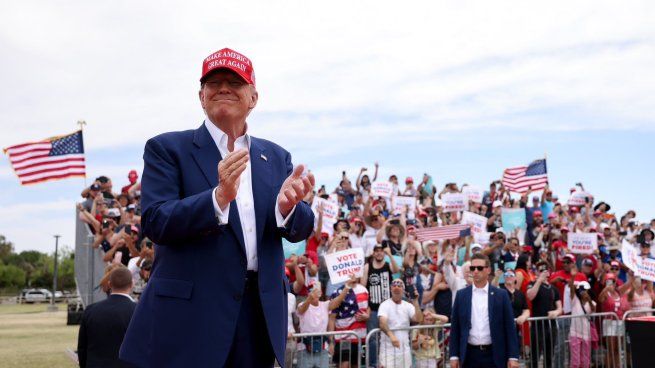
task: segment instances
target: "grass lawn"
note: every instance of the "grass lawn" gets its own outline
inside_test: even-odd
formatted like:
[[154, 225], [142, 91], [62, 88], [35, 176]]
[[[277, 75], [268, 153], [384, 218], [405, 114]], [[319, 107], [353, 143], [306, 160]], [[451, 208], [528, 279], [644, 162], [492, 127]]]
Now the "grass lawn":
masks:
[[66, 349], [76, 350], [78, 326], [66, 326], [66, 304], [59, 304], [59, 312], [46, 312], [48, 304], [25, 304], [21, 305], [3, 304], [0, 308], [0, 355], [0, 365], [4, 368], [24, 367], [45, 368], [64, 367], [68, 368], [77, 366], [66, 354]]

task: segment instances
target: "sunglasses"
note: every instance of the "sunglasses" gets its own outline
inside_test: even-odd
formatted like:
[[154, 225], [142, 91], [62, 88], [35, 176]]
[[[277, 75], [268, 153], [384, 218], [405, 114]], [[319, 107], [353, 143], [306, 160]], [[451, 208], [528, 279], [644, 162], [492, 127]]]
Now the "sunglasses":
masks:
[[476, 270], [481, 272], [482, 271], [487, 267], [485, 266], [469, 266], [470, 271], [472, 272]]
[[562, 262], [565, 264], [569, 264], [573, 263], [569, 260], [566, 260]]
[[619, 269], [619, 267], [611, 267], [610, 270], [614, 271], [618, 271]]
[[548, 271], [548, 268], [546, 267], [542, 267], [537, 270], [540, 272], [544, 272]]
[[401, 287], [401, 288], [405, 285], [402, 283], [395, 282], [390, 285], [393, 287]]

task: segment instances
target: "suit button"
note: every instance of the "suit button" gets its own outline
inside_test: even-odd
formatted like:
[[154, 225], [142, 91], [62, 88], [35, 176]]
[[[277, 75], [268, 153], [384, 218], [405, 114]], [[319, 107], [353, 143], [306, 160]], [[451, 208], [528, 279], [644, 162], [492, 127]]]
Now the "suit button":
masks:
[[235, 294], [233, 297], [235, 301], [240, 301], [241, 299], [241, 295], [239, 294]]

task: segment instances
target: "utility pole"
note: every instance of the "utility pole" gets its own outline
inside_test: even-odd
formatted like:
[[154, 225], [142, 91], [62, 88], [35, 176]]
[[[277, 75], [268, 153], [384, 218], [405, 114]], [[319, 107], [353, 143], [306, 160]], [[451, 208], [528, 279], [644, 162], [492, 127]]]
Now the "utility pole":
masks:
[[53, 311], [58, 311], [58, 307], [55, 304], [55, 294], [57, 289], [58, 267], [58, 241], [61, 235], [54, 235], [55, 239], [55, 243], [54, 264], [53, 287], [51, 302], [50, 306], [48, 307], [48, 311], [55, 312]]

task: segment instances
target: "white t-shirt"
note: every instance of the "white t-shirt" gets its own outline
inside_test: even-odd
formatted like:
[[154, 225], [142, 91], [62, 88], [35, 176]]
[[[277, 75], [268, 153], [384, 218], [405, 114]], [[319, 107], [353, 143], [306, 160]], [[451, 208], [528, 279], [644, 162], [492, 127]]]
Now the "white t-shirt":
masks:
[[127, 267], [129, 271], [130, 271], [132, 275], [133, 285], [136, 285], [141, 279], [140, 272], [141, 268], [137, 265], [137, 262], [142, 258], [138, 257], [134, 257], [129, 260]]
[[326, 332], [329, 318], [329, 309], [328, 311], [329, 301], [319, 301], [318, 306], [310, 305], [303, 315], [298, 312], [300, 328], [300, 333], [309, 333]]
[[361, 248], [364, 254], [366, 254], [367, 248], [367, 240], [365, 235], [364, 233], [362, 237], [357, 236], [357, 234], [350, 233], [352, 234], [349, 235], [349, 239], [351, 246], [351, 248]]
[[296, 332], [294, 328], [293, 321], [293, 314], [296, 310], [296, 298], [294, 294], [288, 292], [288, 333], [294, 333]]
[[[390, 329], [399, 328], [409, 328], [411, 320], [415, 314], [415, 309], [412, 304], [403, 300], [399, 304], [395, 303], [391, 298], [380, 304], [378, 311], [378, 317], [387, 317], [387, 324]], [[408, 330], [394, 331], [394, 334], [401, 344], [399, 349], [394, 348], [387, 334], [381, 333], [381, 345], [386, 354], [393, 354], [391, 353], [403, 354], [410, 351], [410, 342]]]

